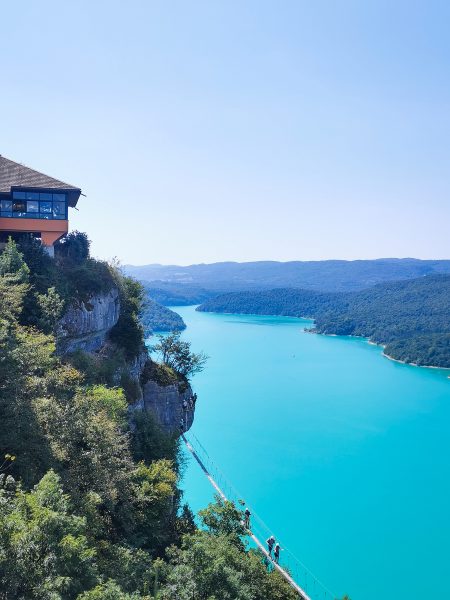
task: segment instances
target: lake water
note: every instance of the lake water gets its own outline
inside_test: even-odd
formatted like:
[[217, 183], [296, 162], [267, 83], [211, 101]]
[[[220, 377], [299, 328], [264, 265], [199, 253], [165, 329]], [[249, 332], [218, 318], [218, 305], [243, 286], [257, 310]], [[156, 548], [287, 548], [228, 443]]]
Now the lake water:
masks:
[[[303, 331], [311, 322], [291, 318], [208, 314], [196, 312], [193, 307], [177, 307], [189, 327], [183, 335], [192, 342], [193, 350], [204, 350], [210, 357], [205, 371], [194, 378], [193, 385], [199, 396], [193, 432], [226, 476], [286, 548], [301, 559], [338, 596], [348, 593], [352, 600], [409, 600], [449, 598], [450, 518], [450, 386], [449, 372], [400, 365], [381, 356], [381, 349], [359, 339], [310, 335]], [[190, 459], [183, 483], [187, 499], [195, 511], [213, 499], [212, 489], [196, 464]], [[309, 591], [314, 600], [326, 597], [310, 584]], [[281, 558], [289, 559], [287, 550]]]

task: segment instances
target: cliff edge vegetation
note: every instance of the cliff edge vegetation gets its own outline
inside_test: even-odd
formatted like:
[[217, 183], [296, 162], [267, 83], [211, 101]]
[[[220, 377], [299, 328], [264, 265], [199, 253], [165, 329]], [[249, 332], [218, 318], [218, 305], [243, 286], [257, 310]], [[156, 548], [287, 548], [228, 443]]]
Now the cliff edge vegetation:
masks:
[[[53, 262], [33, 239], [26, 237], [17, 244], [10, 240], [0, 257], [0, 465], [0, 600], [181, 600], [204, 599], [293, 600], [297, 597], [277, 572], [268, 572], [260, 554], [248, 549], [241, 523], [242, 514], [232, 503], [217, 501], [200, 513], [202, 526], [199, 530], [189, 507], [183, 504], [179, 486], [182, 464], [176, 437], [165, 435], [148, 412], [130, 413], [130, 393], [123, 380], [116, 381], [117, 365], [128, 365], [131, 370], [139, 365], [143, 346], [143, 331], [139, 319], [143, 292], [140, 284], [122, 276], [114, 267], [90, 258], [87, 237], [75, 233], [62, 243]], [[121, 312], [102, 349], [94, 355], [80, 351], [69, 355], [56, 353], [56, 334], [61, 316], [75, 302], [88, 303], [93, 294], [113, 289], [117, 286]]]

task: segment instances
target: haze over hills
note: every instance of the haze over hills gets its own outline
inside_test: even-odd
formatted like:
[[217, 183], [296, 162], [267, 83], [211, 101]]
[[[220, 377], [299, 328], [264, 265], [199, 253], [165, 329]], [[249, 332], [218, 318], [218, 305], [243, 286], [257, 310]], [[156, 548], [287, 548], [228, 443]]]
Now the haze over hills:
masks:
[[213, 291], [222, 292], [236, 290], [267, 289], [281, 287], [290, 287], [324, 291], [355, 291], [367, 288], [382, 282], [415, 278], [432, 274], [450, 273], [450, 260], [424, 260], [409, 258], [382, 258], [384, 259], [347, 261], [341, 260], [278, 262], [274, 261], [244, 262], [226, 262], [185, 266], [151, 264], [141, 266], [125, 265], [124, 272], [142, 281], [152, 283], [149, 287], [174, 292], [189, 288], [190, 293], [199, 292], [198, 288], [203, 288], [203, 293], [209, 294]]

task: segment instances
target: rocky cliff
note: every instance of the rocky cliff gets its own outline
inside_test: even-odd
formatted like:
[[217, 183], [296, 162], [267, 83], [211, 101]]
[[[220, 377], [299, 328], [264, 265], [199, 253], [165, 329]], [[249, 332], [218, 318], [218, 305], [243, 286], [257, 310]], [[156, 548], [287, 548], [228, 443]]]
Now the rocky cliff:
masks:
[[76, 350], [83, 350], [87, 352], [95, 352], [100, 350], [105, 343], [108, 332], [112, 329], [119, 319], [120, 309], [119, 291], [114, 287], [108, 292], [92, 296], [88, 301], [80, 302], [69, 307], [59, 322], [57, 333], [57, 351], [62, 354], [72, 352]]
[[[193, 394], [191, 387], [185, 382], [158, 382], [152, 379], [156, 371], [145, 346], [141, 352], [134, 358], [118, 365], [113, 377], [113, 385], [122, 386], [126, 380], [133, 383], [133, 401], [130, 405], [130, 414], [137, 410], [145, 410], [152, 413], [163, 430], [170, 434], [179, 433], [182, 418], [185, 432], [192, 426], [195, 408], [191, 401]], [[118, 289], [114, 287], [108, 293], [93, 295], [87, 302], [80, 302], [69, 307], [59, 322], [57, 334], [57, 350], [59, 354], [66, 354], [79, 350], [95, 355], [99, 360], [106, 359], [114, 350], [114, 346], [108, 339], [108, 334], [118, 321], [120, 313], [120, 303]]]
[[191, 428], [194, 419], [195, 407], [192, 401], [193, 395], [193, 391], [189, 385], [182, 391], [177, 384], [172, 384], [164, 386], [155, 381], [149, 380], [143, 386], [143, 398], [140, 407], [147, 411], [151, 412], [155, 417], [157, 422], [163, 430], [170, 434], [174, 434], [179, 433], [183, 424], [183, 431], [187, 431]]

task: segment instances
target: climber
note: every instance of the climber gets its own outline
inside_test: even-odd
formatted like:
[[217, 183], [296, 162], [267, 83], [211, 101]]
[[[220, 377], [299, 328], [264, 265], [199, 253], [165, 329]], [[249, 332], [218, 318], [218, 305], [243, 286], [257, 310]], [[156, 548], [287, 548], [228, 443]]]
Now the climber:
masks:
[[247, 530], [250, 530], [250, 519], [251, 513], [247, 506], [244, 512], [244, 525]]
[[281, 547], [280, 549], [280, 544], [277, 542], [274, 549], [274, 555], [275, 563], [278, 564], [279, 562], [279, 558]]
[[268, 548], [268, 553], [270, 558], [272, 558], [272, 550], [275, 543], [275, 539], [273, 535], [271, 535], [266, 541]]

